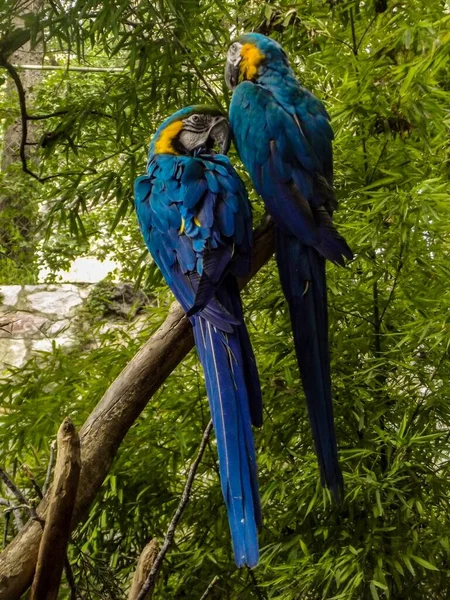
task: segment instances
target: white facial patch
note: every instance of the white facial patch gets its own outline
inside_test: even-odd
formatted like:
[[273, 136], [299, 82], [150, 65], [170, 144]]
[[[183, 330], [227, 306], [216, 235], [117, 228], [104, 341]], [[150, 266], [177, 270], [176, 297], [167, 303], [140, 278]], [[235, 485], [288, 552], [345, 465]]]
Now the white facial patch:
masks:
[[227, 62], [234, 66], [235, 67], [238, 65], [242, 58], [241, 53], [242, 44], [238, 42], [234, 42], [229, 48], [227, 52]]
[[192, 152], [196, 148], [206, 143], [208, 139], [209, 135], [209, 130], [196, 132], [184, 129], [179, 133], [179, 139], [181, 143], [188, 152]]

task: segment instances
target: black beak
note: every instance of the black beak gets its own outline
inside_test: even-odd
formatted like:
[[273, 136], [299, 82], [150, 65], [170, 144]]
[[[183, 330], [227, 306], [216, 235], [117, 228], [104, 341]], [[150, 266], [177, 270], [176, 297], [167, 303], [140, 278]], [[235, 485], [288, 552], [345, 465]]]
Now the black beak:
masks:
[[225, 116], [220, 116], [215, 118], [215, 120], [209, 132], [209, 135], [214, 141], [219, 146], [221, 154], [227, 154], [231, 143], [231, 129], [228, 120]]
[[225, 68], [225, 81], [227, 86], [231, 91], [235, 89], [239, 82], [239, 64], [235, 65], [227, 61]]

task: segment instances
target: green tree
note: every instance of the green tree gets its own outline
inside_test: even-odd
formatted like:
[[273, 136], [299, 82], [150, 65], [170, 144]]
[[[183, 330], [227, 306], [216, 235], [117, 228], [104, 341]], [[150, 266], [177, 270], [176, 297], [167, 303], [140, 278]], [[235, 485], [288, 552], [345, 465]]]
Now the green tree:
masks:
[[[134, 178], [144, 170], [147, 144], [158, 122], [177, 107], [204, 100], [225, 106], [229, 99], [222, 77], [225, 52], [231, 36], [244, 30], [257, 30], [282, 41], [302, 82], [326, 103], [335, 127], [335, 183], [341, 206], [335, 220], [357, 256], [346, 269], [328, 268], [333, 383], [338, 438], [346, 488], [344, 505], [336, 507], [321, 486], [289, 329], [289, 320], [273, 263], [268, 263], [244, 293], [246, 314], [258, 361], [265, 402], [265, 425], [256, 434], [264, 519], [261, 563], [254, 572], [238, 571], [233, 562], [225, 510], [221, 497], [213, 442], [207, 451], [188, 506], [157, 585], [163, 598], [200, 598], [211, 578], [220, 577], [210, 596], [219, 598], [436, 599], [449, 597], [449, 480], [450, 375], [448, 357], [450, 339], [448, 158], [449, 16], [443, 0], [421, 0], [377, 2], [234, 2], [226, 0], [118, 1], [76, 0], [70, 7], [56, 0], [28, 17], [26, 29], [10, 29], [20, 2], [9, 3], [0, 13], [2, 65], [15, 45], [26, 39], [45, 42], [45, 64], [64, 68], [44, 73], [31, 114], [43, 116], [39, 166], [28, 165], [42, 181], [37, 194], [42, 217], [42, 261], [55, 271], [86, 251], [118, 259], [123, 277], [133, 278], [157, 300], [148, 311], [149, 331], [137, 336], [109, 331], [94, 350], [84, 346], [69, 354], [56, 350], [38, 357], [3, 380], [0, 438], [2, 461], [23, 489], [31, 493], [31, 483], [17, 466], [26, 462], [40, 482], [45, 478], [49, 443], [66, 413], [80, 426], [102, 393], [164, 317], [171, 297], [147, 256], [134, 219], [132, 189]], [[150, 537], [163, 537], [181, 495], [189, 462], [195, 454], [209, 414], [197, 358], [192, 352], [172, 375], [124, 441], [111, 472], [83, 524], [76, 530], [70, 556], [82, 597], [122, 598], [140, 552]], [[252, 191], [256, 219], [262, 212], [261, 202]], [[20, 186], [33, 180], [29, 175], [20, 174]]]

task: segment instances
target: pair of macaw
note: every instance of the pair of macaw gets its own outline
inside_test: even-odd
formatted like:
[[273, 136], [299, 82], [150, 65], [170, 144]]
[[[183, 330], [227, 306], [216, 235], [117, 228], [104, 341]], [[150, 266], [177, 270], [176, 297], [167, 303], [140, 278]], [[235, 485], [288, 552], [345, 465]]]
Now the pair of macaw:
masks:
[[[215, 108], [195, 105], [176, 112], [159, 127], [151, 143], [146, 174], [138, 178], [135, 185], [136, 209], [141, 230], [151, 254], [191, 321], [198, 353], [204, 371], [207, 391], [217, 442], [222, 490], [227, 508], [236, 565], [256, 566], [259, 554], [257, 532], [261, 519], [255, 453], [251, 425], [262, 425], [262, 398], [255, 360], [243, 318], [243, 312], [236, 278], [246, 274], [250, 267], [252, 239], [252, 217], [247, 194], [243, 184], [226, 155], [232, 136], [239, 154], [276, 225], [276, 256], [282, 287], [289, 305], [295, 348], [306, 398], [322, 482], [338, 500], [342, 497], [343, 482], [338, 460], [332, 408], [325, 271], [325, 259], [341, 265], [352, 256], [350, 248], [333, 226], [332, 215], [336, 205], [332, 184], [332, 133], [327, 112], [320, 101], [299, 84], [294, 75], [285, 52], [277, 42], [260, 34], [252, 33], [240, 37], [228, 48], [225, 75], [227, 86], [233, 90], [229, 120]], [[215, 144], [219, 145], [221, 154], [212, 151]]]

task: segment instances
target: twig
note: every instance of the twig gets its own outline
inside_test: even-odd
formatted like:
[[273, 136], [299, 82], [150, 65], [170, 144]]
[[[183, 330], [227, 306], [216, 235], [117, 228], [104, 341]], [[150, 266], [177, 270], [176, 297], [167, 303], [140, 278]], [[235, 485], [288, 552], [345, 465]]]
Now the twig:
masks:
[[212, 428], [212, 420], [210, 420], [203, 434], [197, 455], [191, 466], [182, 496], [176, 511], [169, 526], [164, 542], [140, 592], [135, 600], [144, 600], [149, 592], [154, 588], [155, 581], [165, 556], [173, 540], [178, 523], [189, 501], [192, 487], [196, 473], [208, 441]]
[[67, 556], [66, 556], [64, 564], [64, 571], [66, 578], [68, 584], [70, 589], [70, 600], [77, 600], [77, 592], [75, 580], [72, 569], [71, 565]]
[[11, 505], [10, 503], [9, 507], [4, 510], [4, 514], [7, 514], [13, 511], [17, 510], [28, 509], [29, 511], [29, 504]]
[[55, 458], [56, 440], [52, 440], [54, 441], [50, 444], [50, 454], [49, 461], [47, 469], [46, 476], [42, 489], [42, 494], [45, 495], [50, 485], [51, 479], [54, 463]]
[[39, 520], [39, 519], [35, 510], [34, 507], [30, 506], [27, 500], [18, 487], [14, 483], [3, 468], [0, 467], [0, 477], [9, 489], [19, 501], [20, 504], [25, 506], [29, 511], [33, 519]]
[[[27, 114], [27, 119], [33, 121], [44, 120], [52, 118], [58, 116], [63, 116], [72, 112], [68, 110], [59, 110], [61, 111], [56, 111], [52, 113], [40, 115], [31, 115]], [[101, 111], [92, 110], [88, 113], [93, 115], [98, 116], [105, 118], [112, 119], [112, 115], [110, 115]]]
[[200, 600], [206, 600], [206, 599], [209, 595], [212, 589], [219, 579], [220, 578], [216, 575], [211, 581], [210, 583], [201, 597]]
[[126, 68], [122, 67], [90, 67], [74, 66], [68, 67], [64, 65], [49, 65], [27, 64], [16, 64], [12, 65], [15, 69], [31, 70], [46, 71], [65, 71], [88, 72], [120, 73], [126, 71]]
[[375, 14], [375, 15], [371, 20], [367, 26], [358, 43], [356, 48], [358, 52], [359, 50], [359, 49], [363, 41], [365, 36], [372, 25], [376, 19], [377, 18], [377, 14]]
[[395, 291], [401, 271], [403, 267], [403, 260], [402, 256], [403, 254], [404, 246], [405, 245], [401, 244], [399, 255], [399, 259], [394, 280], [390, 292], [388, 299], [379, 317], [379, 324], [381, 325], [385, 314], [394, 296]]
[[5, 518], [4, 528], [3, 533], [2, 547], [5, 548], [7, 544], [8, 535], [8, 531], [10, 518], [10, 513], [6, 513], [4, 518]]
[[[4, 542], [7, 536], [7, 532], [9, 525], [9, 520], [11, 512], [13, 513], [14, 522], [16, 526], [18, 532], [24, 527], [24, 523], [22, 518], [21, 509], [22, 505], [16, 505], [6, 499], [0, 498], [0, 504], [7, 507], [4, 511], [5, 523], [4, 538]], [[28, 509], [28, 506], [25, 507]]]
[[252, 581], [256, 594], [260, 600], [266, 600], [266, 596], [259, 587], [256, 577], [254, 573], [251, 569], [248, 569], [248, 572]]
[[26, 475], [30, 481], [39, 499], [42, 500], [43, 496], [43, 495], [42, 491], [33, 474], [30, 470], [27, 465], [22, 465], [22, 467]]

